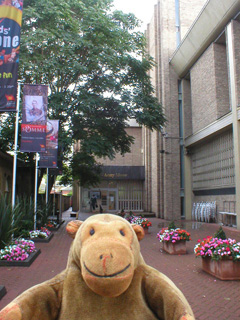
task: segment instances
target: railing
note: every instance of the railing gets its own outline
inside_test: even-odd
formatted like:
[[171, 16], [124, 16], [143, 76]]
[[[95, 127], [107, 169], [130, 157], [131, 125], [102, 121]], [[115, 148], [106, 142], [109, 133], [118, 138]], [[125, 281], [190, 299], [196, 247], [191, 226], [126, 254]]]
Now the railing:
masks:
[[193, 203], [192, 214], [192, 220], [197, 221], [206, 222], [215, 221], [216, 223], [217, 219], [217, 214], [216, 201], [212, 201], [214, 202], [207, 202]]
[[237, 226], [237, 222], [236, 205], [236, 201], [225, 201], [227, 200], [223, 201], [223, 210], [219, 212], [218, 213], [219, 218], [219, 222], [223, 224], [223, 225], [235, 227]]
[[237, 226], [237, 215], [236, 213], [226, 212], [219, 212], [219, 222], [223, 224], [223, 225], [235, 227]]

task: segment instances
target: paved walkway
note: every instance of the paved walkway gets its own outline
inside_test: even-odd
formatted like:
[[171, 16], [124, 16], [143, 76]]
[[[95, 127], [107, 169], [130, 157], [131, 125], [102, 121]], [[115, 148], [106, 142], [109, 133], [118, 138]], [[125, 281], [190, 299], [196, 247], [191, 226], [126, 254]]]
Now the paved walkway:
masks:
[[[161, 219], [153, 218], [149, 218], [153, 225], [150, 229], [150, 231], [141, 242], [141, 250], [146, 263], [157, 269], [165, 274], [182, 290], [190, 304], [195, 314], [196, 320], [240, 320], [240, 281], [221, 281], [203, 272], [201, 268], [201, 260], [194, 257], [193, 249], [198, 239], [214, 234], [219, 226], [215, 224], [211, 224], [191, 222], [180, 222], [175, 223], [177, 227], [181, 226], [185, 228], [191, 233], [192, 241], [187, 242], [188, 255], [176, 256], [169, 255], [161, 250], [162, 246], [155, 236], [162, 226], [168, 226], [167, 222]], [[66, 233], [65, 228], [67, 222], [73, 219], [68, 211], [63, 214], [65, 222], [58, 231], [56, 231], [52, 240], [48, 243], [37, 243], [36, 247], [41, 249], [41, 253], [30, 267], [0, 267], [0, 284], [5, 286], [7, 290], [7, 294], [0, 300], [0, 310], [22, 292], [28, 288], [34, 285], [51, 278], [65, 268], [67, 260], [69, 248], [72, 240]], [[224, 227], [227, 236], [240, 241], [240, 231], [230, 228]], [[91, 214], [80, 214], [78, 218], [84, 220]]]

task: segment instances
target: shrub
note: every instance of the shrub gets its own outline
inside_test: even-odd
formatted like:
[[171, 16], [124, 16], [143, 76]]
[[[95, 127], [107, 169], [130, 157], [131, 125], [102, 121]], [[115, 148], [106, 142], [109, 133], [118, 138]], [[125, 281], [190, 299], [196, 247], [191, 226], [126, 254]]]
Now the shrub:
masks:
[[168, 230], [176, 229], [176, 227], [174, 221], [172, 221], [169, 223]]
[[220, 226], [220, 227], [216, 232], [214, 235], [214, 238], [218, 238], [223, 240], [227, 239], [226, 235], [223, 229], [222, 230], [222, 226]]

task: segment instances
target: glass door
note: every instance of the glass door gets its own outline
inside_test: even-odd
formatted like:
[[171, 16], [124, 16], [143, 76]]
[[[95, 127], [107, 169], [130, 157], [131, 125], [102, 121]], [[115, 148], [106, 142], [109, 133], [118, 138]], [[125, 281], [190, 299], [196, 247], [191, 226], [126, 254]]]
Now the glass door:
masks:
[[109, 189], [108, 194], [108, 207], [109, 211], [112, 211], [117, 210], [117, 198], [116, 200], [117, 195], [117, 191], [112, 191], [112, 190], [110, 191]]

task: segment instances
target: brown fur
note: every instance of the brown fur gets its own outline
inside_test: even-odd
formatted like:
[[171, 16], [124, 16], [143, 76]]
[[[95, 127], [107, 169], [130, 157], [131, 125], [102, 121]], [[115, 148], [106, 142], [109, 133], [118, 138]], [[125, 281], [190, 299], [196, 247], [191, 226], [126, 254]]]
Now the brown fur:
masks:
[[144, 236], [144, 230], [139, 226], [131, 226], [127, 221], [120, 217], [108, 214], [103, 214], [90, 217], [85, 222], [73, 221], [68, 224], [67, 230], [74, 239], [70, 251], [66, 270], [52, 279], [27, 290], [13, 301], [11, 306], [16, 306], [14, 310], [19, 312], [13, 318], [11, 308], [7, 307], [0, 312], [0, 320], [50, 320], [54, 319], [63, 320], [76, 320], [80, 319], [89, 320], [136, 320], [152, 320], [156, 319], [169, 320], [195, 320], [191, 308], [181, 292], [170, 279], [156, 270], [145, 264], [140, 252], [139, 240]]

